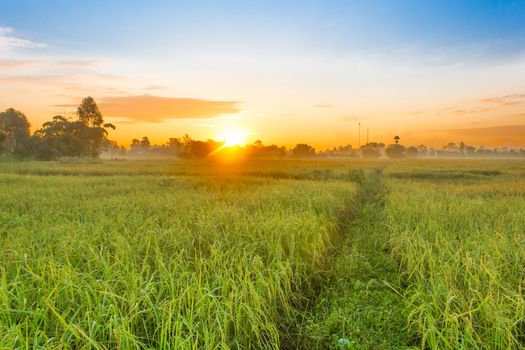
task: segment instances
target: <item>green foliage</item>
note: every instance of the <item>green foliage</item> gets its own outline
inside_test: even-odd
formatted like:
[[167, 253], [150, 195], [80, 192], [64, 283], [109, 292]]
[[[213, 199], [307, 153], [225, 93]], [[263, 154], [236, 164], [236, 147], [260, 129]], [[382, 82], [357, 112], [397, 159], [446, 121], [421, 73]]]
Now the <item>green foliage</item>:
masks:
[[54, 162], [0, 160], [0, 343], [0, 348], [146, 349], [255, 348], [380, 349], [519, 349], [525, 346], [525, 310], [523, 272], [525, 264], [525, 220], [525, 164], [516, 160], [467, 161], [447, 160], [345, 160], [317, 159], [222, 162], [212, 160], [142, 161], [119, 162], [70, 157]]
[[78, 120], [72, 120], [59, 115], [52, 118], [52, 120], [43, 124], [42, 128], [36, 131], [34, 141], [36, 158], [43, 160], [48, 160], [60, 157], [97, 157], [104, 146], [109, 144], [109, 140], [107, 139], [108, 129], [116, 129], [112, 124], [105, 124], [102, 116], [95, 102], [91, 97], [86, 97], [78, 108]]
[[[200, 163], [185, 163], [185, 168], [198, 173], [190, 176], [155, 175], [124, 175], [128, 162], [113, 168], [113, 176], [46, 176], [40, 171], [28, 176], [0, 172], [0, 185], [7, 190], [0, 193], [0, 348], [139, 348], [173, 349], [196, 348], [279, 348], [282, 341], [281, 326], [296, 318], [297, 306], [315, 293], [323, 272], [328, 269], [327, 257], [337, 240], [336, 220], [345, 201], [355, 193], [355, 186], [345, 181], [321, 181], [256, 178], [225, 173], [213, 176], [198, 167]], [[81, 170], [109, 167], [108, 162], [96, 164], [66, 163], [49, 163], [58, 168]], [[30, 171], [41, 163], [32, 163]], [[13, 166], [6, 166], [5, 171], [12, 171]]]
[[95, 101], [92, 97], [85, 97], [81, 102], [77, 109], [78, 120], [84, 124], [89, 127], [98, 128], [102, 127], [104, 123], [103, 117]]
[[525, 305], [523, 271], [525, 264], [525, 221], [523, 215], [525, 211], [525, 183], [522, 176], [508, 174], [495, 177], [499, 172], [492, 169], [481, 171], [470, 171], [464, 173], [483, 177], [483, 181], [465, 181], [431, 182], [428, 177], [423, 181], [416, 181], [412, 178], [388, 181], [391, 191], [387, 205], [388, 223], [393, 254], [404, 271], [407, 287], [404, 301], [409, 314], [408, 321], [414, 344], [423, 348], [442, 349], [519, 349], [525, 346], [523, 323], [525, 319]]
[[29, 133], [30, 124], [26, 116], [19, 111], [10, 108], [5, 111], [0, 113], [0, 153], [5, 153], [19, 155], [23, 155], [28, 152], [31, 146], [30, 139], [30, 131]]
[[405, 147], [401, 145], [396, 143], [396, 144], [389, 145], [386, 149], [386, 156], [392, 159], [396, 159], [403, 158], [405, 155]]
[[298, 144], [292, 149], [292, 153], [294, 157], [310, 157], [315, 156], [315, 149], [309, 145], [307, 144]]

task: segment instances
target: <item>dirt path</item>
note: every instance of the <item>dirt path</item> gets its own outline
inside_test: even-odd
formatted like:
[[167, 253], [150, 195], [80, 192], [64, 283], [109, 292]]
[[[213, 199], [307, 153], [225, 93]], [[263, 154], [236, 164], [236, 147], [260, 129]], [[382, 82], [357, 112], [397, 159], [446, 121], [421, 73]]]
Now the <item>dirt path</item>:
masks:
[[385, 223], [383, 210], [387, 190], [382, 181], [381, 170], [370, 172], [362, 184], [342, 228], [345, 233], [345, 238], [334, 262], [328, 283], [324, 286], [314, 304], [304, 315], [298, 326], [299, 330], [294, 348], [324, 349], [330, 348], [339, 349], [388, 349], [405, 348], [408, 340], [405, 331], [406, 319], [402, 302], [402, 284], [397, 265], [390, 256], [388, 244], [388, 231]]

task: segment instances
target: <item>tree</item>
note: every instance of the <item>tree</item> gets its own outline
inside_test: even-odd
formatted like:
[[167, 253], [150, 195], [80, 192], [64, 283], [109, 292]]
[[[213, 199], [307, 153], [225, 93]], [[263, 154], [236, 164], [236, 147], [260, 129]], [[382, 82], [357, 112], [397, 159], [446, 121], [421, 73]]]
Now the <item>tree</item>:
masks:
[[79, 120], [89, 127], [101, 127], [104, 122], [103, 117], [94, 99], [88, 96], [81, 101], [81, 104], [77, 108], [77, 113]]
[[168, 143], [167, 141], [167, 146], [170, 147], [179, 148], [182, 144], [181, 140], [178, 138], [169, 138]]
[[401, 145], [397, 144], [392, 144], [388, 146], [386, 150], [386, 155], [390, 158], [394, 159], [403, 158], [405, 155], [405, 147]]
[[293, 156], [298, 157], [308, 157], [315, 156], [315, 149], [309, 145], [307, 144], [297, 144], [292, 150], [292, 152]]
[[88, 145], [88, 155], [95, 157], [99, 155], [101, 147], [102, 147], [105, 141], [107, 141], [108, 129], [115, 129], [114, 125], [109, 123], [105, 123], [102, 115], [95, 101], [92, 97], [85, 97], [77, 109], [77, 114], [80, 122], [81, 122], [88, 128], [83, 135], [84, 140]]
[[55, 116], [52, 120], [43, 124], [42, 128], [36, 131], [34, 135], [36, 142], [40, 148], [37, 152], [41, 158], [51, 159], [62, 156], [84, 156], [97, 157], [100, 153], [101, 149], [109, 145], [108, 134], [108, 129], [115, 129], [115, 126], [111, 124], [105, 124], [102, 116], [95, 102], [91, 97], [86, 97], [82, 102], [77, 109], [78, 120], [69, 119], [59, 115]]
[[400, 137], [396, 135], [394, 138], [395, 145], [396, 144], [398, 144], [400, 140]]
[[191, 141], [191, 144], [189, 145], [190, 151], [190, 156], [196, 158], [205, 158], [213, 152], [223, 145], [223, 143], [208, 139], [206, 142], [200, 141]]
[[379, 158], [381, 155], [380, 149], [382, 149], [381, 144], [373, 143], [369, 143], [361, 147], [361, 154], [363, 158]]
[[23, 113], [12, 108], [0, 113], [0, 151], [4, 151], [11, 154], [13, 153], [24, 154], [30, 149], [30, 124], [27, 118]]
[[148, 137], [146, 136], [144, 136], [140, 142], [140, 145], [142, 149], [146, 151], [150, 149], [151, 144]]
[[35, 131], [35, 137], [40, 138], [40, 149], [37, 156], [44, 159], [51, 159], [62, 156], [81, 156], [89, 154], [89, 145], [84, 141], [85, 136], [88, 132], [88, 128], [83, 122], [71, 120], [59, 115], [53, 117], [51, 121], [44, 123], [41, 129]]
[[416, 147], [412, 146], [406, 149], [406, 156], [412, 158], [414, 158], [418, 156], [418, 149]]

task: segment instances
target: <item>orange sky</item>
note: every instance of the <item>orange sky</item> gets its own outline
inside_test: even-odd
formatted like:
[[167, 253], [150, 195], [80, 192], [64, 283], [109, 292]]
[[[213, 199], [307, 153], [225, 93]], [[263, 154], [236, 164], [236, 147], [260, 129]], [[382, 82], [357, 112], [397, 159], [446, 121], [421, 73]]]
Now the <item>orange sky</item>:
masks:
[[[109, 136], [127, 147], [132, 139], [147, 136], [156, 144], [187, 133], [196, 139], [218, 138], [227, 128], [246, 132], [248, 141], [262, 140], [266, 144], [292, 145], [307, 142], [319, 149], [347, 144], [358, 145], [358, 124], [361, 124], [361, 143], [366, 142], [367, 129], [370, 141], [390, 143], [394, 135], [400, 135], [402, 144], [438, 146], [461, 141], [474, 145], [525, 147], [525, 34], [525, 9], [503, 6], [482, 8], [465, 2], [462, 7], [456, 2], [407, 2], [407, 7], [387, 2], [369, 4], [334, 1], [309, 3], [298, 7], [296, 3], [246, 4], [239, 2], [225, 2], [221, 8], [188, 4], [174, 10], [168, 2], [149, 7], [97, 2], [89, 10], [83, 5], [52, 4], [47, 7], [38, 2], [30, 1], [25, 4], [0, 4], [0, 11], [9, 15], [0, 20], [0, 109], [12, 107], [25, 112], [35, 129], [56, 114], [71, 116], [83, 96], [94, 96], [107, 120], [118, 126]], [[50, 11], [64, 19], [62, 26], [48, 20]], [[96, 17], [83, 17], [88, 11], [96, 11]]]

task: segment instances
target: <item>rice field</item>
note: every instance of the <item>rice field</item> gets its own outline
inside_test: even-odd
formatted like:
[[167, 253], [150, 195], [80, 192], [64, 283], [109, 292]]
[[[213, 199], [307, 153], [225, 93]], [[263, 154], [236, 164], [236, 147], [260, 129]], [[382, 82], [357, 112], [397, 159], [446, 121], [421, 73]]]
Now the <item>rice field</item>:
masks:
[[338, 349], [519, 349], [525, 347], [525, 163], [520, 161], [382, 160], [294, 160], [287, 159], [222, 163], [203, 161], [116, 161], [0, 162], [0, 349]]

